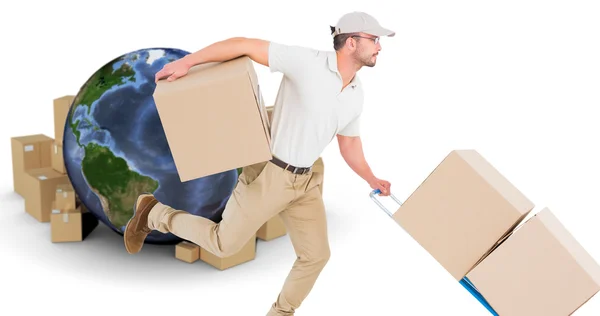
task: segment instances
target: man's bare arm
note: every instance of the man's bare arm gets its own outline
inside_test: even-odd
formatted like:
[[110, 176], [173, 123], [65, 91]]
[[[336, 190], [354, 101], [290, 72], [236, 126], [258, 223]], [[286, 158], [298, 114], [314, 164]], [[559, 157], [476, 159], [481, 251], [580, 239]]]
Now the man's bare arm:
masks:
[[363, 179], [369, 183], [375, 180], [376, 178], [366, 160], [364, 154], [362, 147], [362, 142], [360, 137], [350, 137], [341, 135], [337, 135], [338, 143], [341, 155], [352, 170]]
[[391, 185], [388, 181], [380, 179], [375, 176], [366, 160], [363, 150], [361, 138], [357, 136], [355, 137], [344, 136], [338, 134], [337, 136], [340, 152], [345, 161], [352, 170], [369, 184], [371, 188], [380, 190], [383, 196], [389, 195], [390, 191]]
[[254, 61], [268, 67], [268, 58], [270, 42], [265, 40], [241, 37], [234, 37], [222, 41], [216, 42], [202, 49], [177, 60], [167, 64], [159, 71], [155, 75], [155, 82], [165, 78], [170, 82], [186, 75], [190, 68], [196, 65], [211, 62], [223, 62], [234, 59], [241, 56], [247, 56]]
[[222, 41], [216, 42], [206, 47], [184, 57], [184, 61], [189, 67], [199, 64], [210, 62], [222, 62], [242, 56], [247, 56], [255, 62], [268, 67], [268, 57], [269, 41], [254, 38], [238, 37], [234, 37]]

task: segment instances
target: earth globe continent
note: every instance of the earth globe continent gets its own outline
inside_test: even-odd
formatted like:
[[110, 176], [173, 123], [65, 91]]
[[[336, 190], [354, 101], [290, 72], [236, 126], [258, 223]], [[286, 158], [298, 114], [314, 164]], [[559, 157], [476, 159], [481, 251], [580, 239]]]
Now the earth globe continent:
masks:
[[[189, 53], [182, 50], [170, 48], [148, 48], [129, 52], [110, 61], [96, 71], [82, 86], [73, 100], [65, 122], [63, 145], [63, 153], [67, 173], [79, 199], [92, 214], [114, 231], [122, 235], [126, 225], [132, 216], [134, 203], [139, 195], [146, 192], [153, 193], [159, 201], [174, 208], [183, 210], [219, 222], [226, 204], [236, 184], [241, 169], [234, 169], [181, 183], [152, 95], [155, 89], [155, 75], [166, 63], [180, 59]], [[154, 231], [145, 239], [147, 244], [173, 244], [183, 240], [173, 234]], [[209, 135], [190, 135], [190, 142], [196, 137], [209, 137]]]

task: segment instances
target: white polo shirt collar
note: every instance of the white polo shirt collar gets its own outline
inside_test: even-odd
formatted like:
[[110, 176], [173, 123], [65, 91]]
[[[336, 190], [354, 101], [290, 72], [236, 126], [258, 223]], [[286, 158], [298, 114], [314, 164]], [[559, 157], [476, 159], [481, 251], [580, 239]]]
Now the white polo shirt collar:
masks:
[[[341, 74], [339, 72], [337, 65], [337, 56], [335, 51], [330, 51], [327, 53], [327, 57], [328, 65], [330, 70], [338, 75], [340, 80], [342, 80]], [[357, 88], [359, 84], [358, 75], [359, 74], [355, 74], [354, 78], [353, 78], [348, 86], [349, 87], [353, 88]]]

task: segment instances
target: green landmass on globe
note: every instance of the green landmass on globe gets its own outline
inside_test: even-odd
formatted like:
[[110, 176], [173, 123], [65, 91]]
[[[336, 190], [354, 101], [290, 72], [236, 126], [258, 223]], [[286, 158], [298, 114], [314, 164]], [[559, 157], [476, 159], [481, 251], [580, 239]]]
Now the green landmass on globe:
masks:
[[[158, 181], [150, 177], [141, 175], [130, 169], [125, 159], [115, 156], [109, 148], [92, 142], [85, 145], [80, 144], [80, 132], [77, 128], [81, 120], [72, 121], [73, 115], [78, 107], [87, 107], [88, 114], [90, 114], [92, 104], [100, 98], [107, 91], [117, 86], [124, 85], [127, 81], [135, 82], [135, 70], [125, 61], [117, 70], [113, 70], [115, 63], [120, 62], [123, 58], [118, 58], [99, 69], [81, 88], [82, 93], [77, 95], [73, 102], [74, 106], [70, 109], [69, 124], [76, 138], [76, 143], [86, 151], [82, 163], [82, 171], [90, 187], [100, 198], [103, 210], [112, 224], [118, 227], [124, 226], [133, 214], [132, 206], [140, 192], [153, 192], [158, 186]], [[87, 118], [85, 121], [98, 131], [99, 127], [95, 125]], [[139, 57], [135, 55], [131, 60], [136, 61]]]
[[102, 207], [110, 220], [114, 225], [121, 226], [126, 224], [133, 214], [132, 205], [134, 204], [139, 192], [154, 192], [158, 186], [158, 181], [147, 176], [143, 176], [136, 172], [129, 169], [127, 162], [122, 158], [116, 156], [106, 147], [98, 145], [94, 143], [89, 143], [85, 148], [85, 157], [82, 163], [82, 170], [88, 182], [91, 189], [98, 195], [101, 200]]

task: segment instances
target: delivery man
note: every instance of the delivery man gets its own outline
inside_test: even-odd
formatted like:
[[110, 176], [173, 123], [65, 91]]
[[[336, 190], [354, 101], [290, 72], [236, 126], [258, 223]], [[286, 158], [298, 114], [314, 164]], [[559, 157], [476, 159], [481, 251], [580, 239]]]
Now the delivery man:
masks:
[[244, 55], [269, 68], [271, 72], [281, 72], [283, 77], [273, 110], [271, 148], [274, 159], [245, 167], [218, 223], [160, 203], [150, 194], [142, 194], [137, 198], [133, 216], [125, 228], [124, 243], [127, 251], [132, 254], [140, 251], [148, 234], [153, 230], [173, 234], [190, 241], [219, 257], [227, 257], [236, 253], [244, 246], [263, 224], [276, 215], [280, 214], [297, 255], [297, 259], [267, 315], [293, 315], [310, 292], [330, 256], [325, 209], [318, 185], [322, 182], [323, 173], [312, 172], [311, 167], [336, 135], [341, 154], [351, 169], [373, 188], [381, 190], [383, 197], [390, 194], [390, 182], [375, 177], [366, 161], [363, 153], [359, 127], [363, 101], [363, 88], [356, 72], [364, 66], [374, 67], [381, 47], [380, 37], [395, 36], [394, 32], [381, 26], [375, 18], [363, 12], [351, 12], [341, 17], [336, 25], [331, 27], [334, 51], [324, 51], [249, 38], [232, 38], [212, 44], [194, 53], [165, 65], [156, 75], [156, 81], [163, 79], [171, 81], [186, 75], [190, 67], [203, 63], [227, 61]]

